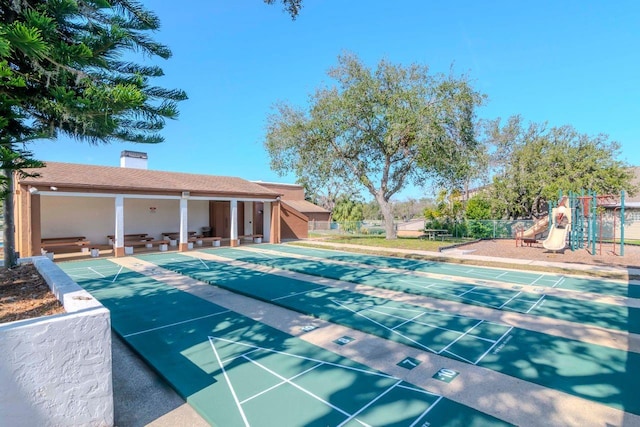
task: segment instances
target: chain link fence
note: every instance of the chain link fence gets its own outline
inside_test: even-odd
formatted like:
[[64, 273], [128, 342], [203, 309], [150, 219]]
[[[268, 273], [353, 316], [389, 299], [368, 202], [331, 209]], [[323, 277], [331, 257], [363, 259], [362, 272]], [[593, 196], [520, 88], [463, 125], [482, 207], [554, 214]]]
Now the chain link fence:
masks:
[[[497, 239], [506, 238], [514, 238], [517, 228], [527, 229], [533, 225], [534, 221], [530, 220], [506, 221], [508, 220], [486, 220], [478, 221], [474, 220], [472, 221], [462, 221], [442, 223], [434, 223], [426, 222], [425, 227], [414, 230], [416, 235], [420, 234], [426, 229], [431, 229], [446, 230], [446, 234], [450, 235], [454, 238], [474, 238], [472, 239], [485, 238]], [[310, 235], [342, 235], [365, 236], [386, 236], [385, 225], [383, 221], [372, 221], [340, 222], [315, 221], [309, 223], [309, 231]], [[393, 225], [398, 230], [398, 221]]]
[[[448, 237], [460, 239], [514, 239], [518, 230], [526, 230], [534, 224], [535, 220], [464, 220], [446, 222], [426, 221], [424, 227], [416, 227], [410, 234], [399, 232], [398, 234], [412, 235], [416, 237], [428, 230], [437, 230]], [[317, 221], [309, 222], [309, 235], [317, 235], [386, 236], [384, 221], [373, 221], [341, 222]], [[606, 212], [596, 218], [595, 223], [587, 224], [588, 219], [583, 220], [582, 229], [585, 233], [589, 226], [595, 227], [597, 240], [619, 240], [621, 236], [621, 220], [619, 214], [612, 212]], [[640, 240], [640, 211], [625, 212], [624, 233], [625, 240]], [[399, 231], [398, 224], [402, 227], [407, 223], [395, 222], [394, 227]], [[572, 227], [577, 230], [580, 226], [576, 223]]]

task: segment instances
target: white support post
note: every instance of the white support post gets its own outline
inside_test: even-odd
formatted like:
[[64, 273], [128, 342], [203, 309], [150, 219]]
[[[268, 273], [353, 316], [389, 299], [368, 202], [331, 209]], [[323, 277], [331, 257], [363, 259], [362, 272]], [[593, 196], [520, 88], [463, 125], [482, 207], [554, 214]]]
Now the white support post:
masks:
[[180, 222], [179, 251], [186, 251], [188, 248], [188, 198], [180, 198]]
[[124, 255], [124, 199], [123, 195], [116, 195], [115, 200], [115, 222], [114, 245], [114, 253], [115, 257]]
[[230, 246], [234, 247], [239, 245], [238, 236], [238, 216], [237, 199], [230, 199], [230, 216], [231, 220], [230, 235]]

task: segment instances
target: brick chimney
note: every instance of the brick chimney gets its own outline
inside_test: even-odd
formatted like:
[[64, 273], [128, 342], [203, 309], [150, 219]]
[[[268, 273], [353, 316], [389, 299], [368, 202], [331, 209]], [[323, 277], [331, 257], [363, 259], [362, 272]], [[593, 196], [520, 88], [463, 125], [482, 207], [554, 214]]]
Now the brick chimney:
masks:
[[120, 158], [120, 167], [127, 168], [148, 169], [148, 157], [147, 153], [142, 152], [130, 151], [122, 151]]

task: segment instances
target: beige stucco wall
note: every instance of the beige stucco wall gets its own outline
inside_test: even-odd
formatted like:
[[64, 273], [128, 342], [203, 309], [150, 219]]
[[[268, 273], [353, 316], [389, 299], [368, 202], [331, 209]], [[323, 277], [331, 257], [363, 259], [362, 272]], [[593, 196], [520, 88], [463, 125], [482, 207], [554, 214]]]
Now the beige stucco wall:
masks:
[[[94, 244], [109, 244], [106, 236], [114, 234], [115, 226], [115, 200], [111, 198], [89, 197], [43, 196], [41, 200], [41, 217], [42, 237], [84, 236]], [[162, 232], [178, 232], [180, 223], [179, 200], [135, 199], [124, 198], [125, 212], [125, 234], [132, 233], [146, 233], [159, 240]], [[201, 227], [208, 226], [208, 201], [197, 201], [188, 202], [189, 214], [188, 218], [189, 230], [200, 232]]]
[[[145, 233], [159, 240], [163, 232], [179, 232], [180, 228], [180, 200], [129, 199], [125, 198], [124, 202], [125, 212], [125, 220], [124, 222], [125, 234], [134, 233]], [[188, 201], [188, 231], [193, 231], [200, 232], [201, 227], [208, 226], [209, 222], [208, 218], [209, 214], [207, 201]]]
[[114, 199], [110, 198], [51, 196], [41, 196], [41, 238], [73, 236], [84, 236], [94, 244], [108, 244], [107, 235], [113, 234], [115, 226], [114, 211]]

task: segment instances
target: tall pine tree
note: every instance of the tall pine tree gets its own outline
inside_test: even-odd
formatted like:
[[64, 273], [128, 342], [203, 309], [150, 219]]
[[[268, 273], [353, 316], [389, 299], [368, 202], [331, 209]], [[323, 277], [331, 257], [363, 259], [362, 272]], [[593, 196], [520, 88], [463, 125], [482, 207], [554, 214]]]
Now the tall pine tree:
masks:
[[152, 58], [169, 58], [172, 54], [167, 47], [153, 40], [149, 34], [158, 29], [160, 24], [156, 15], [133, 0], [19, 0], [0, 3], [0, 165], [3, 171], [1, 186], [4, 197], [5, 231], [4, 254], [5, 268], [16, 264], [12, 199], [14, 173], [27, 174], [29, 168], [42, 166], [27, 149], [26, 144], [34, 139], [55, 138], [61, 134], [94, 144], [121, 141], [140, 143], [156, 143], [164, 141], [159, 133], [166, 121], [178, 117], [177, 102], [186, 99], [185, 92], [153, 86], [149, 80], [163, 75], [162, 68], [152, 65], [146, 66], [124, 59], [125, 55], [138, 52]]

